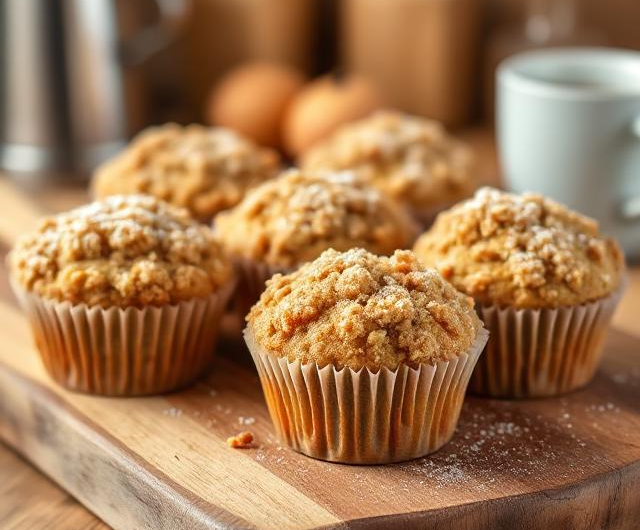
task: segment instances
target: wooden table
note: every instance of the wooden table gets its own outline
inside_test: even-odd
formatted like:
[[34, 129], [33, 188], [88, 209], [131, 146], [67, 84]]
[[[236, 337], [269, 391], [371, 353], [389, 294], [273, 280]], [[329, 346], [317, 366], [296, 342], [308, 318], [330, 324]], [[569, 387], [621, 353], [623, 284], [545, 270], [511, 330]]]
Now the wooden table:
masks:
[[[109, 528], [79, 504], [70, 496], [42, 475], [9, 449], [0, 444], [0, 528], [22, 530], [43, 529], [52, 530], [101, 529]], [[620, 329], [640, 337], [640, 330], [637, 325], [637, 316], [640, 311], [640, 266], [630, 270], [630, 286], [614, 320], [614, 325]], [[38, 195], [37, 205], [44, 211], [52, 211], [64, 209], [82, 202], [87, 198], [83, 189], [69, 189], [62, 192], [43, 192]], [[11, 230], [10, 226], [24, 221], [26, 230], [32, 216], [33, 200], [14, 200], [0, 218], [0, 233]], [[484, 172], [483, 179], [488, 182], [495, 181], [496, 167], [493, 145], [486, 135], [471, 133], [471, 139], [478, 147], [482, 156]], [[10, 192], [15, 195], [15, 186], [6, 180], [0, 182], [0, 195]], [[5, 274], [2, 273], [2, 288], [6, 288]]]

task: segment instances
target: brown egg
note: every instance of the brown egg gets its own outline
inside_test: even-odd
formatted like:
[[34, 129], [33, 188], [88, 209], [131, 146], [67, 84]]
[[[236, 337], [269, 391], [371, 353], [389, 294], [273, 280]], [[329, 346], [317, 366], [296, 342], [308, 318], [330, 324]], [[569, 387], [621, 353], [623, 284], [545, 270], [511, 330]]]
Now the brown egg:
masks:
[[345, 123], [359, 119], [382, 107], [382, 100], [376, 88], [367, 80], [359, 76], [353, 75], [342, 77], [327, 75], [310, 83], [298, 93], [289, 106], [284, 119], [283, 128], [284, 147], [290, 155], [297, 155], [307, 149], [314, 143], [330, 134], [339, 126]]
[[234, 69], [226, 74], [210, 95], [206, 110], [206, 119], [208, 123], [230, 128], [252, 139], [260, 145], [278, 148], [282, 147], [281, 124], [287, 105], [304, 84], [305, 78], [299, 71], [281, 64], [260, 62], [247, 64]]

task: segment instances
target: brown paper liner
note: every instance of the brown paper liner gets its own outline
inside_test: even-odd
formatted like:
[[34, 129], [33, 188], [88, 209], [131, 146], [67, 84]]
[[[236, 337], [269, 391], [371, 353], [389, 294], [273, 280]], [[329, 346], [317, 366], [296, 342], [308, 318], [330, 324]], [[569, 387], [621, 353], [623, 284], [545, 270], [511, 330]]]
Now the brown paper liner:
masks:
[[295, 267], [288, 267], [277, 266], [237, 257], [232, 259], [238, 280], [238, 285], [224, 318], [224, 334], [227, 339], [241, 340], [242, 331], [245, 326], [245, 318], [253, 305], [257, 302], [265, 288], [265, 282], [277, 273], [287, 274], [294, 271]]
[[221, 315], [234, 286], [231, 281], [216, 293], [206, 297], [158, 307], [134, 308], [108, 308], [48, 300], [13, 285], [14, 291], [31, 324], [36, 344], [46, 370], [57, 383], [71, 390], [94, 394], [117, 396], [129, 396], [161, 393], [184, 387], [199, 377], [209, 366], [213, 356]]
[[428, 230], [433, 224], [438, 214], [448, 208], [451, 204], [443, 204], [441, 205], [436, 205], [425, 208], [411, 208], [410, 213], [417, 224], [419, 228], [419, 233]]
[[553, 396], [581, 388], [592, 380], [602, 355], [604, 338], [611, 319], [624, 290], [624, 283], [611, 295], [591, 303], [552, 309], [519, 309], [477, 305], [476, 310], [490, 333], [490, 339], [472, 377], [469, 387], [471, 392], [494, 397], [511, 398], [525, 398]]
[[409, 210], [412, 216], [418, 225], [420, 229], [419, 233], [428, 230], [433, 224], [438, 214], [450, 208], [460, 201], [453, 200], [453, 201], [440, 202], [432, 205], [420, 208], [416, 207], [410, 207]]
[[314, 363], [290, 362], [272, 355], [256, 344], [251, 330], [248, 326], [245, 330], [245, 339], [258, 370], [268, 408], [276, 431], [281, 440], [297, 451], [318, 459], [351, 464], [379, 464], [402, 461], [420, 457], [437, 450], [451, 438], [456, 427], [470, 376], [488, 337], [488, 331], [481, 329], [470, 351], [448, 361], [440, 361], [434, 365], [422, 364], [415, 368], [403, 365], [392, 371], [386, 368], [373, 372], [365, 368], [358, 371], [349, 368], [337, 369], [331, 365], [320, 367]]
[[233, 261], [236, 268], [239, 281], [236, 297], [239, 306], [243, 306], [246, 310], [242, 315], [243, 319], [265, 289], [265, 283], [274, 275], [278, 273], [287, 274], [295, 270], [295, 267], [285, 267], [267, 264], [247, 259], [238, 258]]

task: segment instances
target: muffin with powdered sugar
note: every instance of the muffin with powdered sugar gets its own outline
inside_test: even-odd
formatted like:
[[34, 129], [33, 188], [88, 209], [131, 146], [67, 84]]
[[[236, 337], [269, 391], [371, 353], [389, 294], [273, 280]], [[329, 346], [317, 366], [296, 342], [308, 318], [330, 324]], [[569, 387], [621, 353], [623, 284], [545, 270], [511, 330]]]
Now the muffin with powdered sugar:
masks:
[[183, 386], [201, 374], [211, 360], [221, 314], [235, 284], [235, 276], [230, 262], [210, 228], [192, 219], [186, 210], [145, 195], [115, 196], [42, 220], [37, 230], [20, 238], [8, 257], [12, 284], [33, 327], [35, 338], [46, 368], [55, 379], [68, 388], [99, 394], [124, 395], [156, 393]]

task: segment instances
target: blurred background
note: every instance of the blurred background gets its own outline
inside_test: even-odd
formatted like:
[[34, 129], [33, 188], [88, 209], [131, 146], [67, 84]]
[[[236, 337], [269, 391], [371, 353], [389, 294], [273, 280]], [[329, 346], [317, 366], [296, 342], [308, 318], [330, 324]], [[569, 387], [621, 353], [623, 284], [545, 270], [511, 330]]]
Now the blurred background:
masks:
[[87, 178], [92, 168], [121, 149], [132, 136], [146, 126], [167, 121], [217, 123], [235, 128], [264, 144], [275, 146], [292, 156], [340, 123], [360, 117], [384, 105], [439, 120], [452, 130], [493, 126], [494, 72], [499, 60], [522, 50], [545, 47], [595, 45], [640, 49], [640, 2], [630, 0], [324, 0], [0, 0], [1, 49], [0, 166], [5, 171], [25, 177], [46, 175], [72, 179]]

